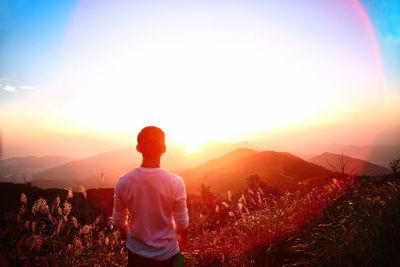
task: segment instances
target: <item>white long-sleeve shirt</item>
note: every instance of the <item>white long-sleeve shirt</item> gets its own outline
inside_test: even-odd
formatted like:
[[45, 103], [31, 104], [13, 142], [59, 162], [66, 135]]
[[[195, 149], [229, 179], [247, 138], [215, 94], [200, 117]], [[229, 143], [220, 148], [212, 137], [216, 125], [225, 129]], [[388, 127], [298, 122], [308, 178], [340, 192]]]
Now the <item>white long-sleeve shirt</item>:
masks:
[[[129, 230], [126, 245], [129, 250], [134, 253], [141, 256], [158, 260], [165, 260], [175, 255], [179, 250], [177, 239], [177, 231], [185, 229], [188, 225], [189, 218], [186, 203], [186, 189], [182, 178], [162, 168], [148, 168], [140, 167], [131, 171], [120, 178], [115, 188], [113, 215], [114, 222], [119, 228], [123, 228], [127, 223]], [[128, 214], [130, 214], [130, 219], [128, 222]]]

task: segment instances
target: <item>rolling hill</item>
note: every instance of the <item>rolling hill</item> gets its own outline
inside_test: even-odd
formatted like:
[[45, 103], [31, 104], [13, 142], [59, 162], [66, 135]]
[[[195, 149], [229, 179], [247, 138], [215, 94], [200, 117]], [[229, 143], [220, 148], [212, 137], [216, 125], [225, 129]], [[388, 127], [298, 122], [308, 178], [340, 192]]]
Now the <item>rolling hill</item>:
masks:
[[380, 166], [389, 167], [389, 165], [392, 160], [400, 158], [400, 146], [381, 146], [377, 145], [365, 146], [341, 145], [337, 144], [320, 144], [308, 143], [303, 146], [297, 149], [296, 153], [303, 153], [310, 154], [319, 155], [325, 152], [328, 152], [336, 154], [344, 154], [350, 157], [367, 161]]
[[313, 183], [330, 174], [331, 172], [324, 168], [309, 162], [303, 160], [289, 153], [283, 152], [265, 151], [259, 152], [247, 149], [238, 149], [219, 158], [208, 161], [195, 167], [178, 173], [184, 178], [189, 193], [198, 193], [199, 187], [203, 184], [211, 187], [212, 191], [223, 193], [229, 190], [234, 191], [245, 186], [247, 177], [252, 174], [258, 174], [262, 181], [274, 186], [280, 186], [289, 189], [293, 189], [297, 188], [299, 183], [307, 184], [312, 182]]
[[16, 182], [25, 182], [30, 181], [31, 177], [33, 173], [37, 172], [63, 164], [71, 160], [70, 158], [61, 156], [44, 156], [40, 157], [32, 156], [28, 156], [26, 157], [18, 157], [6, 159], [0, 161], [0, 177], [3, 181]]
[[[128, 147], [79, 160], [75, 160], [59, 166], [41, 171], [34, 174], [32, 183], [37, 186], [44, 188], [58, 188], [73, 187], [80, 184], [87, 188], [114, 187], [119, 177], [131, 169], [140, 165], [141, 159], [141, 155], [132, 147]], [[175, 146], [167, 147], [167, 152], [162, 158], [161, 165], [167, 169], [175, 171], [189, 168], [207, 160], [214, 158], [234, 149], [240, 144], [236, 143], [222, 143], [216, 142], [205, 145], [199, 153], [186, 154], [184, 146]], [[104, 181], [102, 184], [101, 173], [104, 173]]]
[[344, 167], [344, 172], [350, 174], [355, 173], [359, 175], [365, 175], [374, 176], [379, 175], [390, 174], [391, 170], [382, 166], [377, 165], [364, 160], [358, 159], [343, 155], [343, 159], [341, 159], [342, 155], [325, 152], [322, 154], [312, 158], [309, 160], [310, 162], [323, 167], [329, 170], [337, 172], [342, 172], [342, 166], [341, 161], [346, 164]]
[[136, 166], [139, 162], [139, 157], [135, 157], [133, 148], [131, 147], [97, 155], [84, 159], [71, 161], [65, 164], [36, 173], [33, 175], [32, 184], [39, 187], [45, 188], [49, 188], [53, 187], [58, 188], [72, 187], [81, 184], [87, 188], [94, 188], [101, 187], [102, 183], [101, 178], [101, 173], [104, 173], [104, 186], [109, 186], [115, 183], [119, 176], [129, 169], [129, 166]]

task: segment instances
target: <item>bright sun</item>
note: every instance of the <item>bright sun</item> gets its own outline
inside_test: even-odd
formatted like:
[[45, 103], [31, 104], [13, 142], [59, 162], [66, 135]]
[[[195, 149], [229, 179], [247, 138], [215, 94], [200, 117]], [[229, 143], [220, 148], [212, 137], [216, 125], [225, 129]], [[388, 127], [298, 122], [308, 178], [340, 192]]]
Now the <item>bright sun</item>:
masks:
[[185, 150], [186, 154], [191, 154], [196, 153], [201, 151], [201, 147], [202, 145], [198, 143], [193, 142], [195, 143], [187, 143], [185, 146]]
[[[285, 28], [276, 28], [279, 24], [251, 15], [240, 9], [228, 14], [224, 11], [208, 14], [205, 22], [203, 13], [193, 7], [180, 15], [167, 12], [153, 14], [157, 20], [143, 20], [124, 12], [126, 8], [116, 7], [126, 19], [106, 20], [98, 13], [99, 25], [81, 22], [82, 17], [77, 15], [66, 39], [64, 64], [60, 76], [60, 88], [75, 92], [68, 103], [61, 108], [64, 118], [94, 130], [111, 130], [120, 133], [130, 133], [135, 129], [148, 125], [158, 125], [179, 136], [176, 140], [186, 145], [186, 153], [195, 153], [208, 141], [226, 139], [244, 133], [299, 123], [338, 108], [335, 104], [345, 105], [343, 99], [350, 99], [348, 91], [344, 90], [345, 98], [336, 90], [346, 84], [354, 88], [363, 88], [346, 80], [346, 74], [358, 68], [351, 64], [343, 66], [343, 62], [360, 62], [356, 57], [351, 61], [348, 54], [332, 57], [330, 53], [323, 53], [307, 43], [308, 38], [297, 38]], [[129, 34], [114, 29], [132, 29]], [[349, 43], [349, 51], [354, 54], [353, 44]], [[107, 27], [101, 27], [103, 22], [107, 22]], [[104, 15], [109, 15], [106, 7]], [[351, 93], [359, 98], [360, 94]], [[195, 139], [187, 141], [187, 137]]]

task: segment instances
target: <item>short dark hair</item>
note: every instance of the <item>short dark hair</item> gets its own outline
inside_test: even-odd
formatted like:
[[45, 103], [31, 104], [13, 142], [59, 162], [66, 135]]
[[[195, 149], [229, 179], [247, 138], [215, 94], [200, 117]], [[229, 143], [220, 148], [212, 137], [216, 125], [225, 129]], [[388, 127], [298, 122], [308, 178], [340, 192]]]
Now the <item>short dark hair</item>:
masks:
[[164, 146], [165, 142], [165, 135], [163, 131], [159, 128], [155, 126], [147, 126], [142, 129], [139, 133], [137, 137], [137, 142], [141, 149], [142, 154], [152, 155], [157, 154], [161, 152]]

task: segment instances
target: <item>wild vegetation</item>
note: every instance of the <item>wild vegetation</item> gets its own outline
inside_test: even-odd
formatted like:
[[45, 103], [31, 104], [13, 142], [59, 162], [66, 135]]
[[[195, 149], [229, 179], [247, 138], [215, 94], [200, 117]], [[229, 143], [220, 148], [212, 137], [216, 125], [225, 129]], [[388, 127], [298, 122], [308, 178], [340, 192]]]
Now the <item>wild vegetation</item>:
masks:
[[357, 182], [349, 188], [349, 192], [341, 196], [334, 204], [329, 206], [316, 220], [312, 221], [309, 225], [287, 240], [284, 245], [285, 249], [280, 252], [286, 252], [287, 257], [283, 263], [287, 266], [299, 266], [303, 265], [314, 266], [399, 266], [400, 260], [398, 253], [400, 246], [400, 179], [374, 179], [370, 177], [360, 177]]
[[[44, 190], [28, 186], [8, 184], [3, 184], [1, 192], [2, 210], [0, 225], [0, 244], [1, 266], [108, 266], [116, 264], [122, 265], [126, 257], [123, 244], [119, 236], [119, 231], [115, 228], [111, 219], [106, 217], [92, 202], [86, 199], [87, 193], [82, 187], [79, 193], [68, 190], [60, 190], [56, 189]], [[18, 199], [19, 203], [10, 197], [23, 190]], [[30, 201], [31, 197], [35, 200]]]
[[[383, 266], [391, 263], [399, 248], [400, 230], [400, 180], [389, 177], [359, 177], [340, 174], [330, 178], [325, 185], [312, 188], [306, 188], [300, 185], [298, 191], [290, 192], [262, 183], [257, 175], [247, 177], [247, 187], [233, 193], [229, 191], [224, 195], [216, 195], [211, 192], [212, 188], [202, 185], [200, 189], [200, 196], [188, 196], [188, 203], [190, 218], [190, 225], [184, 250], [186, 266], [372, 266]], [[127, 255], [118, 231], [108, 217], [110, 210], [104, 210], [102, 205], [96, 205], [99, 200], [98, 194], [110, 198], [108, 202], [112, 201], [112, 190], [94, 190], [86, 192], [82, 189], [80, 193], [63, 190], [41, 190], [37, 188], [20, 185], [1, 184], [0, 251], [0, 266], [124, 266]]]

